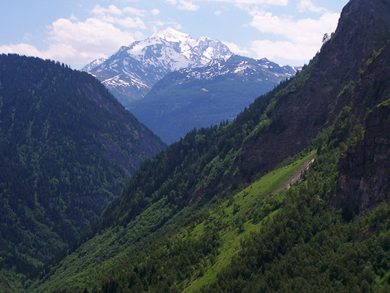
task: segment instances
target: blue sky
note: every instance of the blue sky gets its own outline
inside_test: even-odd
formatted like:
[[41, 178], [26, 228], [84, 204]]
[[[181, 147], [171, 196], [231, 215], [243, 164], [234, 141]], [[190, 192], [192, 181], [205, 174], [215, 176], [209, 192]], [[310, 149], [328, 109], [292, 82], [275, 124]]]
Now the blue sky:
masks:
[[122, 45], [128, 45], [135, 40], [146, 38], [155, 31], [171, 27], [196, 37], [207, 36], [226, 42], [235, 53], [257, 58], [265, 57], [282, 64], [301, 65], [307, 62], [320, 48], [323, 34], [332, 32], [335, 28], [341, 11], [347, 0], [334, 0], [330, 1], [320, 0], [65, 0], [15, 0], [0, 2], [0, 52], [8, 53], [13, 52], [58, 60], [78, 69], [93, 59], [110, 56]]

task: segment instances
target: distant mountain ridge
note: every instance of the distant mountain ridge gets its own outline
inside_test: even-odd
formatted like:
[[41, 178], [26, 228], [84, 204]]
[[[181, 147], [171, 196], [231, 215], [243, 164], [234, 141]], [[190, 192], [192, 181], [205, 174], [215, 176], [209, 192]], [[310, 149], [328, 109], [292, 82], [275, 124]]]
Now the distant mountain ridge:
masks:
[[129, 110], [141, 121], [156, 133], [166, 143], [174, 142], [194, 128], [200, 128], [218, 124], [222, 121], [231, 120], [256, 98], [270, 90], [279, 83], [295, 75], [296, 70], [289, 66], [281, 66], [264, 58], [260, 60], [234, 55], [226, 60], [217, 60], [210, 62], [207, 66], [191, 68], [186, 68], [167, 74], [162, 80], [158, 81], [144, 98], [129, 105]]
[[124, 46], [117, 52], [106, 60], [98, 59], [87, 65], [84, 69], [99, 79], [116, 97], [126, 108], [133, 112], [139, 120], [150, 128], [166, 142], [171, 143], [178, 140], [192, 129], [211, 126], [227, 120], [231, 120], [257, 97], [269, 91], [282, 81], [294, 76], [298, 70], [290, 66], [281, 66], [265, 58], [258, 60], [233, 54], [226, 45], [221, 42], [206, 37], [194, 38], [187, 34], [169, 28], [162, 31], [154, 33], [151, 37], [141, 41], [137, 41], [128, 46]]
[[212, 79], [221, 76], [225, 76], [230, 75], [233, 79], [237, 75], [241, 76], [243, 80], [251, 78], [258, 73], [261, 72], [263, 76], [257, 78], [260, 81], [267, 81], [276, 78], [283, 78], [283, 79], [291, 77], [296, 74], [296, 69], [290, 66], [281, 66], [276, 63], [271, 61], [266, 58], [260, 59], [259, 60], [237, 55], [232, 55], [228, 60], [216, 60], [203, 67], [191, 68], [185, 68], [178, 71], [181, 74], [186, 75], [186, 79], [194, 79], [203, 80]]
[[[105, 205], [121, 192], [125, 178], [133, 173], [143, 161], [153, 156], [164, 148], [164, 144], [132, 115], [94, 78], [88, 74], [70, 69], [55, 62], [15, 55], [0, 55], [0, 237], [0, 269], [10, 269], [20, 273], [31, 274], [54, 257], [68, 248], [86, 231], [91, 223], [96, 220]], [[0, 272], [0, 291], [4, 292], [2, 288]]]
[[204, 66], [214, 60], [226, 60], [233, 54], [226, 45], [219, 41], [216, 41], [206, 37], [194, 38], [187, 34], [169, 28], [162, 31], [154, 33], [151, 37], [141, 41], [137, 41], [127, 46], [122, 47], [114, 54], [106, 60], [94, 60], [83, 68], [83, 70], [89, 72], [101, 81], [118, 99], [126, 108], [133, 101], [143, 98], [156, 82], [162, 79], [166, 74], [183, 68]]

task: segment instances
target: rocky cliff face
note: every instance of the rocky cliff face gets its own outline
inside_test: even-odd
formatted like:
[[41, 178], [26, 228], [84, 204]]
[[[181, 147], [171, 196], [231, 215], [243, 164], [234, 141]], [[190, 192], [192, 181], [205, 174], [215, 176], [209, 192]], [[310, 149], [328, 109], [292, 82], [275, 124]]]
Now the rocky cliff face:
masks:
[[[371, 209], [381, 202], [390, 198], [390, 175], [390, 123], [389, 119], [390, 111], [390, 81], [388, 77], [390, 76], [390, 44], [387, 44], [385, 47], [375, 53], [366, 63], [367, 67], [362, 77], [355, 84], [352, 93], [341, 95], [340, 101], [345, 100], [349, 103], [353, 102], [357, 105], [356, 110], [356, 115], [367, 117], [364, 122], [365, 134], [364, 139], [358, 143], [350, 147], [346, 154], [342, 158], [339, 165], [340, 177], [338, 183], [338, 193], [332, 201], [334, 206], [343, 208], [344, 218], [349, 219], [357, 214], [363, 213]], [[368, 114], [364, 113], [367, 108], [372, 109]]]
[[352, 216], [366, 211], [383, 201], [390, 199], [390, 99], [376, 107], [369, 115], [366, 121], [365, 139], [349, 149], [345, 155], [340, 161], [340, 175], [338, 185], [338, 193], [334, 200], [335, 205], [343, 208], [344, 216], [348, 218]]
[[[387, 81], [375, 82], [376, 76], [367, 71], [361, 76], [361, 70], [367, 67], [367, 63], [376, 51], [386, 46], [390, 37], [390, 23], [388, 19], [390, 8], [387, 1], [380, 0], [366, 1], [350, 1], [343, 11], [338, 28], [332, 39], [323, 46], [320, 53], [311, 64], [309, 70], [303, 70], [285, 90], [281, 98], [271, 96], [275, 100], [270, 103], [273, 107], [266, 107], [269, 101], [265, 98], [258, 102], [254, 108], [259, 113], [263, 111], [267, 112], [258, 128], [263, 130], [256, 133], [243, 145], [239, 163], [242, 170], [249, 174], [254, 174], [260, 170], [269, 170], [274, 167], [274, 163], [302, 150], [307, 146], [310, 140], [333, 121], [344, 106], [353, 104], [354, 109], [363, 109], [371, 103], [378, 104], [383, 96], [373, 91], [381, 90], [388, 85]], [[355, 94], [340, 95], [347, 85], [360, 78], [366, 82], [355, 88]], [[385, 76], [381, 70], [386, 70], [380, 64], [376, 63], [377, 71], [381, 76]]]

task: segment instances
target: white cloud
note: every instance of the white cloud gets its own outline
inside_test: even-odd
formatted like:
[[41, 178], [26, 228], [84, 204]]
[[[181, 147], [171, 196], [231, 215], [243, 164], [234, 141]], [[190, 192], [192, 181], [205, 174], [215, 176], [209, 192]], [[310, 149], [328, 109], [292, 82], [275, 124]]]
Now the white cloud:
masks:
[[91, 12], [91, 17], [84, 20], [79, 20], [74, 17], [57, 19], [52, 24], [48, 26], [46, 41], [49, 45], [46, 49], [40, 49], [27, 43], [0, 45], [0, 52], [7, 53], [16, 53], [31, 56], [36, 56], [47, 59], [54, 59], [71, 65], [76, 68], [80, 68], [94, 59], [103, 57], [107, 57], [123, 45], [129, 44], [135, 40], [144, 37], [142, 30], [147, 28], [141, 17], [146, 12], [129, 6], [120, 9], [114, 5], [110, 5], [106, 7], [96, 5]]
[[166, 23], [161, 20], [157, 20], [153, 22], [152, 21], [153, 26], [153, 30], [154, 32], [158, 30], [160, 30], [158, 29], [166, 25]]
[[[259, 58], [266, 57], [277, 61], [294, 65], [300, 65], [311, 59], [321, 47], [323, 34], [335, 31], [339, 15], [317, 5], [311, 0], [298, 0], [295, 2], [287, 0], [207, 0], [213, 2], [229, 3], [238, 7], [247, 13], [252, 18], [250, 22], [247, 26], [255, 28], [261, 33], [263, 38], [252, 41], [246, 48], [241, 48], [235, 44], [230, 44], [231, 50], [239, 54], [244, 54]], [[309, 18], [300, 18], [289, 16], [275, 15], [264, 10], [266, 6], [279, 6], [284, 7], [292, 4], [296, 6], [299, 12], [307, 12], [321, 14], [317, 17]]]
[[125, 28], [132, 29], [136, 29], [145, 30], [146, 28], [146, 26], [144, 22], [138, 17], [133, 18], [131, 17], [125, 17], [127, 18], [115, 19], [116, 18], [108, 20], [111, 23], [116, 24]]
[[159, 31], [164, 27], [171, 27], [177, 30], [182, 30], [183, 28], [181, 24], [173, 20], [163, 21], [159, 19], [151, 22], [150, 21], [151, 28], [153, 32], [155, 32]]
[[41, 50], [31, 45], [25, 43], [4, 45], [0, 45], [0, 52], [5, 53], [15, 53], [30, 56], [37, 56], [46, 59], [54, 59], [71, 65], [77, 68], [80, 68], [92, 60], [98, 58], [105, 57], [115, 51], [123, 44], [129, 44], [134, 41], [133, 34], [121, 31], [112, 24], [105, 22], [95, 18], [90, 18], [84, 21], [80, 21], [73, 19], [66, 19], [62, 18], [57, 20], [50, 25], [47, 40], [50, 44], [46, 49]]
[[247, 50], [247, 49], [239, 47], [238, 45], [232, 42], [223, 41], [224, 44], [227, 45], [230, 50], [235, 54], [239, 55], [246, 56], [251, 53]]
[[125, 13], [141, 17], [145, 16], [146, 12], [145, 10], [140, 9], [128, 6], [124, 8], [123, 11]]
[[51, 44], [47, 50], [43, 52], [48, 58], [59, 60], [78, 66], [84, 65], [94, 59], [104, 57], [118, 49], [121, 45], [131, 43], [134, 39], [131, 33], [122, 31], [111, 23], [95, 18], [90, 18], [84, 21], [80, 21], [67, 19], [58, 19], [51, 25], [48, 38]]
[[287, 6], [289, 2], [289, 0], [209, 0], [209, 2], [220, 2], [231, 3], [236, 5], [242, 7], [245, 5], [254, 5], [258, 6], [265, 5], [286, 6]]
[[151, 14], [154, 16], [156, 16], [160, 14], [160, 10], [159, 10], [155, 8], [151, 10]]
[[298, 8], [300, 12], [308, 11], [318, 13], [322, 13], [327, 12], [327, 9], [319, 6], [313, 3], [312, 0], [300, 0], [300, 2], [298, 4]]
[[147, 28], [145, 24], [140, 17], [144, 16], [145, 11], [128, 6], [122, 9], [120, 9], [112, 4], [106, 8], [99, 6], [101, 5], [97, 5], [93, 8], [92, 13], [95, 17], [108, 23], [114, 24], [130, 29], [140, 29], [142, 30]]
[[[281, 62], [297, 65], [307, 62], [321, 48], [323, 33], [331, 33], [335, 29], [339, 15], [317, 5], [314, 0], [298, 0], [294, 1], [284, 0], [165, 0], [165, 2], [181, 10], [194, 11], [199, 10], [199, 2], [219, 2], [221, 7], [211, 12], [218, 17], [224, 10], [223, 4], [229, 3], [241, 9], [252, 19], [243, 29], [254, 28], [260, 33], [256, 35], [251, 32], [252, 42], [245, 44], [245, 48], [231, 42], [225, 42], [234, 53], [260, 58], [265, 57]], [[143, 32], [159, 30], [163, 27], [171, 26], [181, 30], [181, 25], [174, 20], [163, 18], [159, 9], [153, 7], [148, 10], [143, 10], [130, 6], [136, 0], [117, 0], [115, 5], [96, 5], [90, 12], [90, 18], [80, 20], [74, 17], [57, 19], [48, 27], [45, 42], [48, 46], [44, 49], [31, 46], [27, 37], [18, 44], [12, 44], [0, 45], [0, 52], [9, 53], [13, 52], [27, 55], [31, 55], [58, 60], [79, 68], [95, 58], [106, 57], [114, 52], [122, 45], [129, 44], [136, 39], [144, 38]], [[295, 9], [296, 17], [276, 15], [264, 10], [271, 6], [288, 6]], [[303, 18], [297, 11], [310, 12], [311, 18]], [[122, 3], [123, 7], [117, 3]]]
[[179, 9], [181, 10], [192, 11], [197, 11], [199, 8], [199, 6], [193, 3], [192, 0], [166, 0], [167, 3], [174, 5]]
[[122, 11], [114, 5], [110, 5], [110, 6], [106, 8], [99, 5], [96, 5], [92, 10], [92, 14], [97, 15], [108, 15], [106, 14], [121, 15], [122, 13]]
[[259, 31], [263, 33], [276, 35], [278, 40], [257, 40], [251, 43], [251, 50], [258, 58], [265, 57], [289, 61], [293, 63], [302, 63], [310, 59], [320, 49], [322, 42], [322, 38], [325, 33], [329, 33], [335, 30], [339, 16], [337, 13], [325, 12], [318, 19], [312, 18], [297, 19], [286, 17], [287, 18], [276, 16], [268, 12], [258, 10], [251, 12], [252, 20], [249, 25], [255, 28]]
[[308, 46], [301, 45], [294, 43], [290, 41], [280, 41], [260, 40], [256, 40], [251, 43], [250, 51], [254, 54], [256, 58], [261, 58], [265, 57], [272, 60], [276, 61], [282, 64], [297, 65], [302, 65], [306, 63], [310, 58], [314, 56], [319, 47], [314, 45]]
[[115, 16], [121, 16], [125, 14], [137, 16], [142, 17], [145, 15], [145, 10], [140, 9], [129, 6], [127, 6], [123, 8], [118, 8], [118, 7], [114, 5], [110, 5], [107, 7], [103, 7], [99, 5], [95, 5], [91, 12], [95, 15], [102, 16], [112, 15]]
[[12, 53], [16, 53], [21, 55], [34, 56], [39, 56], [44, 58], [39, 50], [33, 46], [25, 43], [21, 43], [17, 44], [0, 45], [0, 52], [3, 53], [7, 54]]
[[112, 23], [95, 18], [89, 18], [84, 21], [65, 19], [57, 19], [50, 27], [49, 38], [52, 44], [67, 44], [80, 51], [86, 50], [90, 51], [93, 50], [104, 51], [111, 50], [118, 47], [119, 45], [133, 41], [132, 34], [121, 30]]
[[276, 34], [292, 40], [303, 42], [311, 42], [315, 39], [322, 39], [323, 33], [334, 30], [340, 14], [334, 13], [323, 13], [320, 18], [309, 18], [297, 19], [286, 17], [282, 17], [276, 16], [269, 12], [261, 11], [252, 11], [252, 20], [250, 23], [251, 26], [262, 32]]

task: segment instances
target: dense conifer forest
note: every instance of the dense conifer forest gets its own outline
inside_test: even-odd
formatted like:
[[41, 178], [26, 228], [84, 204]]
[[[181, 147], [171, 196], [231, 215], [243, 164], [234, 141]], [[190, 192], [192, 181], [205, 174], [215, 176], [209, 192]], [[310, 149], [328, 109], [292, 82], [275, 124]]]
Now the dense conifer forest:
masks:
[[120, 193], [125, 178], [131, 174], [143, 160], [151, 157], [164, 147], [160, 140], [142, 125], [117, 102], [97, 80], [87, 74], [71, 70], [67, 66], [50, 61], [13, 55], [0, 55], [0, 192], [1, 196], [0, 213], [1, 224], [0, 244], [0, 262], [2, 268], [11, 268], [17, 272], [28, 275], [36, 273], [48, 261], [60, 256], [84, 234], [88, 233], [88, 227], [96, 220], [104, 206]]
[[[351, 0], [343, 10], [337, 30], [316, 55], [295, 77], [282, 83], [269, 93], [259, 98], [233, 121], [205, 129], [193, 130], [182, 139], [142, 164], [127, 181], [119, 196], [106, 205], [97, 221], [90, 228], [90, 233], [77, 245], [65, 253], [62, 258], [47, 263], [47, 253], [42, 256], [39, 270], [17, 270], [6, 263], [3, 255], [0, 283], [6, 292], [270, 292], [388, 292], [390, 288], [390, 135], [390, 3], [386, 0]], [[86, 187], [97, 188], [103, 182], [112, 183], [119, 179], [114, 172], [107, 180], [83, 181], [83, 192]], [[95, 165], [89, 168], [98, 175], [122, 165], [110, 161], [100, 169]], [[33, 198], [22, 203], [18, 216], [31, 213], [28, 207], [36, 202]], [[13, 214], [2, 218], [2, 233], [12, 225]], [[110, 134], [116, 136], [122, 124], [110, 124]], [[8, 120], [13, 121], [16, 115], [11, 108]], [[5, 149], [11, 154], [1, 158], [12, 158], [13, 150]], [[5, 243], [14, 234], [0, 240]], [[38, 133], [44, 135], [44, 126]], [[57, 199], [67, 198], [66, 193]]]

